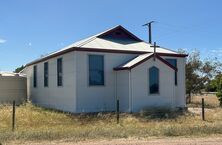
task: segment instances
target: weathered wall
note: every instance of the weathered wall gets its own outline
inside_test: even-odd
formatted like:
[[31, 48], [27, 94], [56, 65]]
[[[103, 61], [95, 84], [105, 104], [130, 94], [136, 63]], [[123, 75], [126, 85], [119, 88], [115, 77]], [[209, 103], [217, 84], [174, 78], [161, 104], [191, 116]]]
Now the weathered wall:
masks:
[[0, 103], [12, 103], [14, 99], [17, 105], [25, 101], [27, 97], [26, 77], [16, 76], [0, 76]]
[[[26, 70], [27, 75], [28, 87], [28, 96], [33, 103], [42, 106], [50, 108], [53, 108], [65, 111], [74, 112], [76, 111], [76, 59], [76, 55], [73, 51], [69, 53], [65, 54], [58, 57], [47, 60], [48, 61], [49, 75], [49, 82], [48, 87], [44, 87], [44, 62], [43, 62], [36, 64], [37, 66], [37, 86], [35, 89], [33, 86], [33, 65], [28, 67]], [[59, 58], [62, 57], [63, 59], [63, 86], [59, 87], [57, 85], [57, 58]]]

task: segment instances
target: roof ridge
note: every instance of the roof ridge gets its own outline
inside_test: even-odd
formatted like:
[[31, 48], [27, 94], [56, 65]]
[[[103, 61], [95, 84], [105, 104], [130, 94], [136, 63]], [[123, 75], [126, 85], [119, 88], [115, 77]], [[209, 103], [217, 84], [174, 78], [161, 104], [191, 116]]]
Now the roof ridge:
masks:
[[[92, 41], [96, 39], [96, 36], [92, 36], [92, 38], [88, 38], [90, 39], [84, 41], [76, 46], [77, 47], [82, 47], [82, 46], [87, 44]], [[87, 38], [86, 37], [86, 39], [87, 39]], [[83, 40], [84, 40], [84, 39], [83, 38]]]
[[[161, 46], [160, 48], [168, 50], [173, 52], [177, 53], [179, 53], [174, 50], [172, 50], [168, 48], [166, 48]], [[144, 40], [141, 41], [147, 44], [152, 45], [154, 44], [147, 42]], [[159, 47], [156, 47], [157, 50]]]

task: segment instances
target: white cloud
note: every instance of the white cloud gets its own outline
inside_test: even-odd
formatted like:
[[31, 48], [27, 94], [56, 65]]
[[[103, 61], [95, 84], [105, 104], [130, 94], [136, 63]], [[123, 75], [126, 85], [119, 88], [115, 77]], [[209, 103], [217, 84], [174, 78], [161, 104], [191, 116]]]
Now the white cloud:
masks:
[[0, 44], [6, 43], [6, 40], [5, 39], [1, 39], [0, 37]]
[[218, 48], [220, 49], [213, 49], [209, 52], [214, 53], [222, 53], [222, 48]]
[[206, 55], [213, 57], [211, 56], [220, 57], [222, 56], [222, 48], [216, 48], [218, 49], [213, 49], [209, 51], [211, 52]]

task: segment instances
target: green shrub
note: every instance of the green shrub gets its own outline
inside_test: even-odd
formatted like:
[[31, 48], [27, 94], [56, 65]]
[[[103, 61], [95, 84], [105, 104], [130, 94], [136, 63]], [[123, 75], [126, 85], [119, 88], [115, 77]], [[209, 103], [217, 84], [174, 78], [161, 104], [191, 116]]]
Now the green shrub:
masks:
[[221, 90], [217, 92], [216, 96], [217, 96], [220, 103], [220, 106], [222, 106], [222, 91]]

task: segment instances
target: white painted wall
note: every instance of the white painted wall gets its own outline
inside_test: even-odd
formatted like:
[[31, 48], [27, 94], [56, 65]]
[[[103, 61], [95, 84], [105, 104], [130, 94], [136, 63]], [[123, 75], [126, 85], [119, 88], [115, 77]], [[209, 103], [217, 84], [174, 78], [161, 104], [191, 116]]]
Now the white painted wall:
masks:
[[[116, 107], [116, 97], [120, 98], [120, 111], [127, 112], [131, 109], [129, 104], [132, 104], [132, 111], [135, 112], [140, 111], [142, 108], [150, 106], [160, 106], [181, 107], [185, 107], [185, 58], [177, 58], [178, 64], [178, 86], [175, 88], [174, 81], [174, 70], [169, 67], [158, 60], [153, 63], [151, 59], [143, 63], [131, 70], [131, 80], [132, 86], [129, 84], [130, 74], [128, 70], [120, 71], [117, 72], [117, 82], [115, 82], [115, 73], [113, 68], [126, 62], [137, 55], [132, 54], [102, 53], [95, 52], [75, 51], [62, 55], [63, 61], [63, 87], [57, 87], [57, 74], [56, 64], [59, 57], [53, 58], [48, 60], [49, 64], [49, 87], [45, 88], [43, 82], [44, 82], [43, 77], [44, 62], [38, 63], [37, 66], [37, 88], [33, 88], [33, 65], [26, 68], [28, 92], [28, 96], [35, 104], [47, 107], [76, 113], [85, 112], [111, 111], [115, 111]], [[105, 79], [105, 86], [88, 86], [88, 54], [95, 54], [104, 55]], [[149, 95], [148, 88], [148, 68], [154, 65], [160, 69], [160, 95]], [[117, 91], [115, 85], [117, 83]], [[166, 58], [173, 58], [171, 57], [163, 57]], [[132, 90], [128, 88], [133, 87]]]
[[185, 95], [186, 97], [185, 81], [185, 70], [186, 58], [180, 57], [163, 57], [164, 59], [168, 58], [177, 59], [177, 69], [178, 67], [177, 78], [178, 84], [175, 88], [175, 99], [176, 99], [175, 101], [176, 107], [186, 107], [186, 100]]
[[129, 97], [129, 71], [127, 70], [121, 70], [123, 71], [119, 71], [115, 72], [117, 73], [117, 97], [119, 100], [120, 105], [119, 103], [120, 110], [122, 112], [127, 112], [131, 111], [129, 109], [129, 100], [130, 102]]
[[27, 77], [15, 76], [0, 76], [0, 103], [12, 103], [15, 99], [16, 104], [20, 104], [26, 100], [27, 95], [26, 78]]
[[[121, 64], [126, 62], [136, 56], [136, 55], [132, 54], [128, 54], [106, 53], [84, 52], [77, 51], [76, 53], [75, 51], [77, 58], [77, 93], [77, 112], [88, 112], [109, 111], [115, 111], [116, 107], [115, 83], [115, 73], [113, 70], [114, 67], [121, 65]], [[105, 82], [105, 86], [89, 86], [88, 83], [88, 55], [90, 55], [91, 54], [97, 54], [104, 55], [104, 60]], [[126, 81], [125, 84], [127, 83]]]
[[[49, 83], [48, 87], [44, 87], [44, 62], [43, 62], [36, 64], [37, 66], [37, 86], [35, 89], [33, 86], [33, 65], [28, 67], [25, 71], [27, 74], [28, 96], [33, 103], [37, 105], [61, 110], [71, 112], [75, 112], [76, 110], [76, 78], [76, 56], [74, 52], [70, 52], [70, 53], [65, 54], [58, 57], [54, 58], [48, 60], [49, 76]], [[57, 58], [59, 58], [62, 57], [63, 59], [63, 86], [58, 88], [57, 83]]]
[[[132, 91], [132, 111], [134, 112], [138, 112], [145, 108], [150, 107], [174, 107], [175, 100], [174, 97], [175, 92], [174, 79], [174, 70], [170, 68], [159, 60], [153, 61], [153, 59], [149, 59], [149, 60], [139, 65], [133, 69], [131, 71]], [[160, 69], [159, 70], [159, 94], [149, 94], [149, 70], [147, 70], [153, 66], [155, 66]]]

